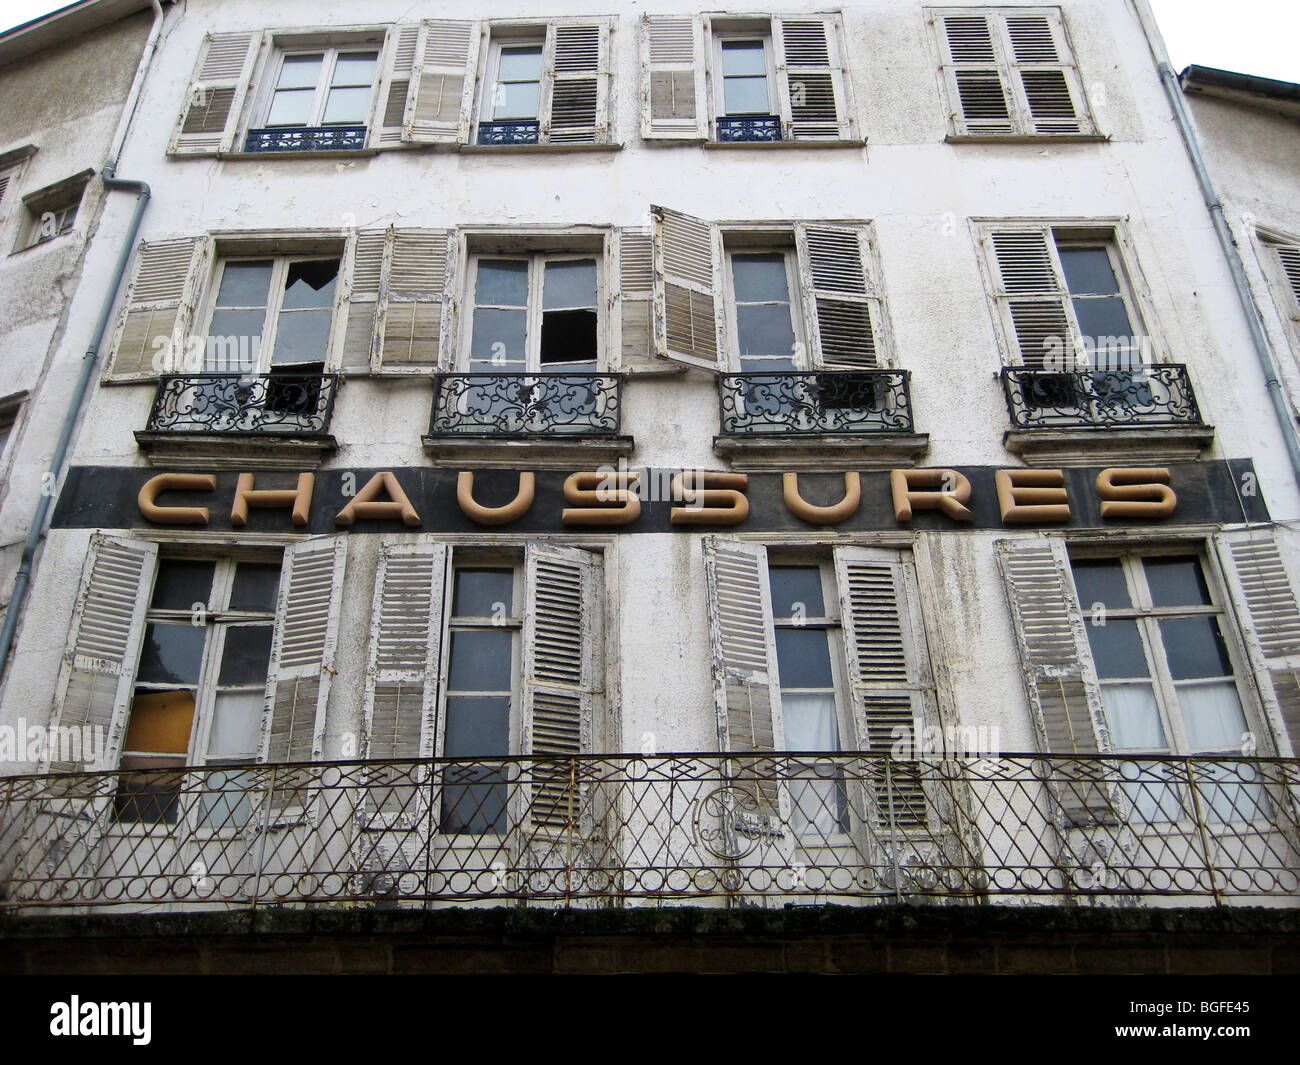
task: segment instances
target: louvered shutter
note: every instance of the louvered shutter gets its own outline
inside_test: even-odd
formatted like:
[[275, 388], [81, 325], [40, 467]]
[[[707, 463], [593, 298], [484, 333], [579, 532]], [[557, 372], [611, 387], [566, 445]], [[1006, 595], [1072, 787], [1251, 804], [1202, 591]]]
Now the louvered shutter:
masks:
[[[933, 721], [934, 686], [923, 632], [910, 607], [915, 585], [911, 567], [896, 551], [857, 547], [839, 547], [834, 550], [847, 667], [855, 724], [862, 749], [878, 755], [887, 755], [898, 741], [894, 729], [907, 729], [905, 735], [917, 737], [916, 729]], [[898, 765], [892, 781], [892, 825], [906, 829], [927, 824], [927, 804], [919, 776]], [[889, 796], [883, 778], [877, 782], [874, 806], [878, 825], [891, 825]]]
[[974, 14], [952, 14], [937, 19], [944, 61], [943, 72], [948, 91], [954, 127], [958, 134], [985, 135], [1010, 134], [1016, 131], [1010, 103], [1007, 96], [1005, 71], [999, 59], [991, 16]]
[[661, 207], [652, 207], [653, 232], [655, 352], [658, 356], [715, 371], [725, 368], [726, 356], [720, 318], [721, 240], [716, 226], [712, 223]]
[[648, 140], [705, 140], [707, 135], [704, 74], [705, 68], [702, 24], [699, 19], [688, 16], [643, 16], [640, 35], [640, 55], [643, 74], [642, 97], [642, 137]]
[[1277, 754], [1292, 757], [1300, 757], [1300, 603], [1295, 580], [1290, 576], [1272, 532], [1258, 529], [1218, 533], [1216, 540], [1219, 555], [1232, 593], [1232, 599], [1267, 717], [1277, 739]]
[[793, 17], [773, 19], [777, 79], [784, 136], [794, 140], [835, 140], [852, 138], [852, 120], [847, 97], [846, 77], [840, 54], [839, 17], [831, 15], [815, 17]]
[[605, 143], [609, 138], [609, 88], [610, 76], [609, 23], [555, 23], [548, 27], [548, 53], [552, 61], [544, 76], [548, 86], [539, 120], [541, 140], [545, 143], [564, 144]]
[[1273, 248], [1281, 269], [1281, 279], [1285, 286], [1282, 302], [1292, 326], [1298, 353], [1300, 353], [1300, 244], [1273, 244]]
[[[202, 279], [206, 272], [210, 243], [206, 238], [192, 237], [173, 240], [140, 244], [133, 278], [117, 327], [108, 375], [111, 380], [145, 380], [157, 377], [161, 365], [170, 373], [182, 372], [186, 338]], [[172, 355], [171, 366], [167, 368], [162, 357], [170, 350]]]
[[643, 363], [654, 355], [654, 294], [653, 239], [650, 233], [626, 229], [618, 230], [619, 293], [622, 362], [624, 366]]
[[[527, 607], [523, 627], [522, 754], [566, 757], [590, 752], [596, 696], [603, 690], [601, 557], [594, 552], [530, 543], [525, 552], [525, 591]], [[532, 827], [559, 830], [577, 822], [587, 805], [584, 794], [570, 788], [570, 766], [559, 763], [535, 771], [527, 818]]]
[[381, 345], [375, 367], [376, 372], [393, 374], [408, 373], [426, 373], [439, 366], [442, 348], [443, 322], [448, 279], [453, 273], [454, 243], [450, 232], [443, 230], [398, 229], [392, 231], [391, 244], [380, 289]]
[[1059, 11], [1046, 11], [1041, 13], [1016, 13], [1003, 16], [1009, 49], [1009, 64], [1014, 72], [1014, 84], [1019, 96], [1020, 132], [1047, 135], [1091, 133], [1092, 127], [1084, 102], [1082, 85], [1065, 40], [1064, 28]]
[[834, 368], [868, 369], [879, 366], [880, 347], [877, 334], [881, 317], [869, 270], [869, 247], [864, 230], [857, 228], [801, 224], [796, 227], [796, 240], [800, 261], [801, 286], [805, 293], [807, 320], [815, 327], [809, 331], [814, 364]]
[[173, 154], [213, 154], [232, 150], [242, 109], [262, 42], [262, 34], [253, 32], [207, 34], [205, 38], [169, 150]]
[[382, 272], [386, 257], [389, 233], [385, 230], [358, 231], [349, 242], [350, 268], [346, 306], [346, 320], [343, 331], [341, 370], [345, 373], [369, 373], [372, 368]]
[[1074, 369], [1066, 289], [1056, 258], [1050, 231], [1045, 228], [1012, 228], [992, 227], [983, 237], [996, 299], [1007, 337], [1013, 343], [1023, 366], [1042, 370], [1048, 355], [1065, 356], [1066, 365], [1046, 368]]
[[418, 23], [394, 26], [390, 36], [391, 52], [385, 79], [377, 99], [371, 142], [380, 146], [390, 146], [402, 143], [405, 116], [413, 78], [413, 73], [421, 28]]
[[[0, 172], [0, 207], [3, 207], [8, 186], [13, 176], [13, 171]], [[5, 217], [1, 213], [0, 218]]]
[[473, 21], [426, 20], [421, 25], [421, 31], [413, 63], [412, 86], [409, 93], [404, 117], [402, 140], [415, 143], [466, 143], [469, 137], [471, 102], [476, 75], [480, 40], [479, 24]]

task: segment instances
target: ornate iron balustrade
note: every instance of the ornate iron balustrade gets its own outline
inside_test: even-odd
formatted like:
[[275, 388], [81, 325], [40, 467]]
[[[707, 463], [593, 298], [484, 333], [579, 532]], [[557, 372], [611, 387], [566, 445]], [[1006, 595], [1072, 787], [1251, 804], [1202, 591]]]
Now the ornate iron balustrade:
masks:
[[718, 382], [722, 434], [759, 434], [912, 433], [913, 429], [909, 382], [911, 372], [895, 370], [827, 370], [811, 372], [787, 372], [723, 374]]
[[535, 120], [510, 120], [504, 121], [481, 122], [478, 126], [477, 141], [478, 145], [534, 145], [539, 143], [539, 122]]
[[1300, 760], [1231, 757], [1065, 756], [1024, 755], [908, 760], [858, 752], [784, 754], [599, 755], [197, 767], [12, 777], [0, 780], [0, 906], [9, 908], [168, 904], [180, 909], [295, 902], [430, 905], [474, 900], [609, 907], [630, 900], [725, 899], [775, 907], [791, 902], [940, 900], [971, 903], [1079, 902], [1130, 907], [1159, 896], [1194, 904], [1300, 904]]
[[365, 149], [367, 130], [366, 125], [336, 125], [320, 127], [286, 127], [255, 129], [249, 131], [245, 144], [245, 151], [252, 153], [287, 152], [347, 151]]
[[213, 374], [161, 377], [147, 425], [149, 431], [324, 434], [328, 431], [338, 379], [338, 375], [274, 373], [248, 376]]
[[716, 119], [717, 131], [717, 140], [722, 143], [751, 142], [776, 142], [782, 140], [779, 116], [768, 115], [753, 115], [751, 116], [720, 116]]
[[567, 434], [590, 435], [616, 435], [620, 428], [623, 375], [612, 374], [512, 373], [460, 373], [436, 375], [430, 435], [537, 436]]
[[1202, 420], [1185, 366], [1180, 364], [1144, 365], [1133, 369], [1049, 371], [1019, 367], [1003, 368], [1002, 377], [1012, 425], [1018, 428], [1087, 426], [1142, 427], [1160, 425], [1201, 425]]

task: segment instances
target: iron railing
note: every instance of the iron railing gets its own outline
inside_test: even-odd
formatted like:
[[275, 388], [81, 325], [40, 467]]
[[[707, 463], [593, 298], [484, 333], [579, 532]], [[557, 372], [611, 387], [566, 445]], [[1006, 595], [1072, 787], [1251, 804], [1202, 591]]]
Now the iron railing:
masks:
[[338, 381], [338, 375], [277, 373], [260, 375], [209, 374], [161, 377], [147, 424], [148, 431], [178, 432], [323, 434], [328, 430]]
[[720, 116], [716, 119], [717, 129], [717, 140], [722, 143], [755, 142], [774, 142], [782, 140], [779, 116], [767, 115], [745, 115], [743, 116]]
[[505, 120], [479, 123], [477, 133], [477, 143], [481, 145], [534, 145], [539, 143], [539, 122], [535, 120]]
[[245, 143], [245, 151], [252, 153], [334, 151], [362, 150], [366, 147], [367, 126], [363, 125], [337, 125], [318, 127], [288, 127], [253, 129], [249, 131]]
[[560, 435], [616, 435], [620, 429], [623, 375], [615, 374], [513, 373], [457, 373], [436, 375], [430, 435], [533, 436]]
[[203, 907], [291, 903], [439, 904], [469, 901], [594, 907], [709, 898], [768, 907], [819, 901], [1085, 904], [1300, 904], [1300, 760], [1232, 757], [1005, 755], [979, 758], [906, 760], [875, 753], [602, 755], [196, 767], [0, 778], [0, 906], [13, 909], [111, 905]]
[[743, 434], [913, 433], [908, 370], [827, 370], [813, 372], [787, 372], [722, 374], [718, 380], [721, 430], [724, 435]]
[[1051, 371], [1018, 367], [1003, 368], [1002, 377], [1012, 425], [1018, 428], [1088, 426], [1141, 427], [1164, 425], [1200, 425], [1202, 420], [1185, 365], [1178, 364], [1143, 365], [1132, 369]]

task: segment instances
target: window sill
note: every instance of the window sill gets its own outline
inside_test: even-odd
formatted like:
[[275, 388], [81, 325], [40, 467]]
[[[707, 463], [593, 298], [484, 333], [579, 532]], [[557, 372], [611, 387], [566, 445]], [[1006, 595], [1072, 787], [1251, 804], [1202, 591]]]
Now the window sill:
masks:
[[833, 472], [914, 467], [929, 447], [929, 435], [916, 433], [882, 433], [878, 434], [775, 434], [719, 435], [714, 437], [714, 453], [729, 461], [733, 470], [740, 472]]
[[1032, 143], [1038, 144], [1061, 143], [1108, 143], [1111, 138], [1107, 135], [1092, 133], [1070, 133], [1068, 134], [948, 134], [945, 138], [946, 143], [1002, 143], [1009, 144]]
[[795, 140], [738, 142], [724, 142], [712, 140], [690, 142], [702, 144], [704, 148], [712, 150], [795, 149], [853, 149], [866, 147], [866, 139], [839, 139], [833, 140], [811, 139], [797, 139]]
[[[346, 149], [248, 152], [244, 151], [214, 152], [209, 153], [214, 157], [224, 160], [257, 160], [261, 161], [287, 159], [310, 159], [363, 158], [378, 155], [381, 149], [373, 147], [357, 149]], [[179, 155], [173, 155], [172, 158], [186, 158], [193, 157], [198, 153], [186, 153]]]
[[423, 448], [434, 466], [461, 469], [523, 468], [580, 470], [593, 469], [602, 464], [616, 464], [618, 459], [630, 457], [635, 446], [631, 435], [569, 435], [557, 434], [524, 438], [499, 438], [454, 434], [422, 437]]
[[1019, 456], [1027, 465], [1088, 465], [1121, 463], [1125, 465], [1188, 461], [1198, 460], [1214, 440], [1214, 426], [1194, 425], [1113, 427], [1097, 426], [1061, 428], [1011, 429], [1004, 433], [1004, 445], [1008, 451]]
[[233, 433], [136, 430], [134, 436], [149, 465], [160, 465], [179, 470], [196, 470], [247, 469], [251, 463], [268, 470], [283, 469], [299, 471], [317, 468], [337, 447], [337, 440], [330, 434]]
[[465, 154], [562, 153], [603, 152], [612, 152], [622, 150], [622, 143], [605, 143], [555, 144], [546, 143], [532, 144], [463, 144], [456, 147], [458, 151]]

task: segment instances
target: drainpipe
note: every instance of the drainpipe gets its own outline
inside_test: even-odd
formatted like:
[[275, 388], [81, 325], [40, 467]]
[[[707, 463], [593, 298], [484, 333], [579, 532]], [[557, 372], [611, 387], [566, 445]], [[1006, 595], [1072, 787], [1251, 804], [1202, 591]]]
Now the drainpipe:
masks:
[[1300, 441], [1263, 325], [1240, 261], [1237, 246], [1225, 217], [1222, 204], [1215, 190], [1189, 118], [1179, 81], [1170, 63], [1148, 0], [1133, 0], [1133, 5], [1156, 63], [1160, 78], [1167, 96], [1231, 274], [1238, 297], [1249, 327], [1255, 351], [1284, 441], [1296, 484], [1300, 487]]
[[[57, 443], [49, 463], [46, 480], [57, 484], [61, 475], [80, 409], [93, 378], [99, 352], [151, 193], [145, 182], [117, 178], [116, 167], [162, 27], [163, 11], [159, 0], [152, 0], [154, 20], [124, 107], [123, 115], [101, 174], [104, 187], [136, 193], [136, 202], [88, 348], [83, 357], [80, 374], [70, 396]], [[0, 634], [0, 681], [4, 678], [21, 608], [29, 587], [36, 553], [52, 503], [53, 492], [42, 492], [30, 525]]]

